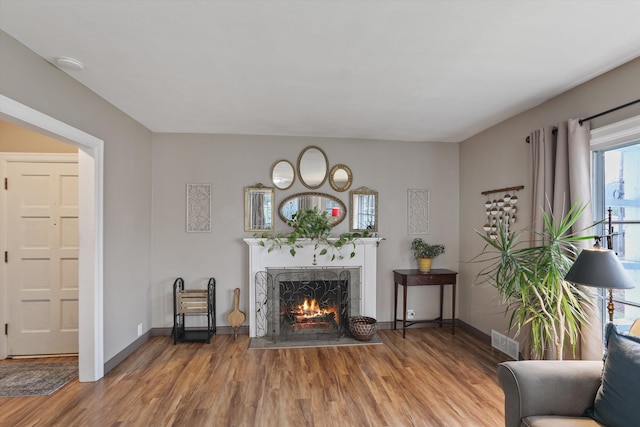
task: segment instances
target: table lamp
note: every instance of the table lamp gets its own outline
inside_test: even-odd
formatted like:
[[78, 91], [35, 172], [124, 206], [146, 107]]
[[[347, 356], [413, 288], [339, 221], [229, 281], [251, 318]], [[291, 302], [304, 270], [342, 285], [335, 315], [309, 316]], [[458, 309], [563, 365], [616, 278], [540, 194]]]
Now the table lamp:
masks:
[[609, 301], [607, 305], [609, 316], [609, 322], [613, 321], [614, 308], [613, 301], [613, 289], [627, 289], [634, 288], [635, 285], [628, 273], [624, 268], [614, 251], [602, 248], [596, 243], [592, 249], [586, 249], [582, 250], [575, 262], [566, 275], [565, 280], [572, 283], [584, 286], [609, 289]]

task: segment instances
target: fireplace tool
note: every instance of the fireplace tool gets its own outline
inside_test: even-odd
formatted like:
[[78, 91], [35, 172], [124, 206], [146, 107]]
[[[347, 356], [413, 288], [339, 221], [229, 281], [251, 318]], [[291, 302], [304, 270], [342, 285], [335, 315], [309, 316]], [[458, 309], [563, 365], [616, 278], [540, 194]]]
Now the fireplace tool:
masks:
[[228, 321], [234, 331], [234, 339], [236, 339], [239, 328], [245, 320], [245, 314], [239, 310], [239, 303], [240, 289], [236, 288], [234, 291], [234, 309], [228, 315]]

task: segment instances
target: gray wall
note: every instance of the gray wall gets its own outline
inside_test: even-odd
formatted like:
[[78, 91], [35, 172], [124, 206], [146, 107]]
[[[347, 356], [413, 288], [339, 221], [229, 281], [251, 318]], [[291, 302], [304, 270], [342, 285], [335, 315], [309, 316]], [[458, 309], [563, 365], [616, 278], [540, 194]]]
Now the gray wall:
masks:
[[2, 57], [0, 64], [0, 93], [21, 103], [79, 129], [104, 141], [104, 361], [109, 360], [137, 338], [137, 325], [142, 322], [144, 330], [150, 329], [151, 314], [148, 295], [151, 229], [151, 133], [145, 128], [64, 73], [56, 68], [5, 33], [0, 32], [0, 50]]
[[[391, 321], [393, 310], [393, 269], [415, 267], [416, 263], [410, 251], [410, 240], [415, 236], [407, 234], [407, 189], [431, 189], [431, 233], [419, 237], [446, 245], [446, 253], [434, 260], [434, 267], [458, 269], [458, 145], [446, 143], [424, 143], [393, 141], [371, 141], [329, 138], [169, 134], [153, 134], [153, 212], [152, 311], [154, 328], [172, 325], [171, 286], [175, 277], [183, 276], [186, 286], [203, 287], [207, 277], [215, 276], [218, 287], [218, 325], [227, 325], [226, 316], [232, 308], [232, 291], [238, 286], [241, 290], [241, 310], [248, 311], [248, 248], [241, 238], [254, 236], [244, 232], [244, 187], [260, 183], [271, 186], [270, 169], [275, 160], [287, 159], [295, 165], [299, 154], [307, 145], [317, 145], [325, 151], [331, 167], [339, 163], [348, 165], [353, 174], [352, 189], [364, 186], [379, 191], [379, 235], [385, 239], [378, 248], [378, 271], [377, 318], [381, 321]], [[213, 229], [211, 233], [185, 233], [185, 188], [187, 183], [212, 183], [213, 203]], [[438, 310], [437, 289], [411, 289], [416, 315], [434, 316]], [[275, 190], [276, 205], [291, 194], [308, 191], [297, 178], [293, 187], [285, 191]], [[339, 198], [349, 207], [348, 192], [337, 193], [327, 182], [317, 191], [331, 194]], [[277, 217], [276, 229], [283, 232], [291, 230]], [[336, 233], [349, 231], [347, 220], [336, 227]]]
[[[460, 319], [487, 333], [494, 329], [505, 333], [509, 322], [504, 316], [504, 307], [499, 305], [495, 288], [474, 285], [474, 280], [480, 268], [479, 264], [465, 263], [482, 250], [482, 241], [473, 231], [481, 229], [485, 221], [482, 191], [520, 185], [525, 185], [524, 189], [517, 193], [519, 198], [518, 227], [528, 227], [531, 219], [529, 169], [529, 145], [524, 141], [531, 131], [541, 127], [554, 125], [570, 118], [584, 118], [640, 98], [640, 59], [637, 59], [548, 101], [541, 105], [506, 121], [468, 139], [460, 144], [460, 257], [462, 261], [460, 272]], [[640, 114], [640, 104], [591, 121], [591, 129]]]

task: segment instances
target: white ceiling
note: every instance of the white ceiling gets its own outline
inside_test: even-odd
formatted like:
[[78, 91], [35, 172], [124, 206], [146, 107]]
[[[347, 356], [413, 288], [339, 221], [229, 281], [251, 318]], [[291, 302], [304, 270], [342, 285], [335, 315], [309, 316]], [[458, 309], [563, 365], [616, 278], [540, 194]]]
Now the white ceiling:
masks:
[[67, 71], [71, 76], [154, 132], [178, 132], [342, 137], [401, 140], [457, 142], [532, 107], [640, 55], [640, 1], [480, 0], [455, 1], [273, 0], [192, 1], [188, 0], [0, 0], [0, 28], [47, 60], [60, 56], [76, 57], [86, 65], [84, 71]]

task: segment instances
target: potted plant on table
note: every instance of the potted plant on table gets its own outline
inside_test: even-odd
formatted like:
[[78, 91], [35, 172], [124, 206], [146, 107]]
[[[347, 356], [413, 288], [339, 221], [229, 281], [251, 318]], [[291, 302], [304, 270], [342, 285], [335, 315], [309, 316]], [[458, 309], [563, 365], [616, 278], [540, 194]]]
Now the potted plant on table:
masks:
[[415, 238], [411, 244], [411, 248], [413, 251], [415, 257], [418, 261], [419, 270], [422, 272], [429, 272], [431, 269], [432, 259], [445, 252], [445, 246], [441, 244], [430, 244], [425, 242], [420, 238]]

